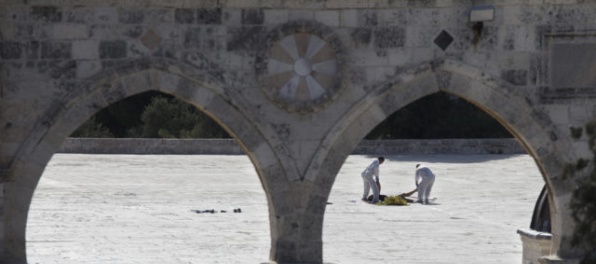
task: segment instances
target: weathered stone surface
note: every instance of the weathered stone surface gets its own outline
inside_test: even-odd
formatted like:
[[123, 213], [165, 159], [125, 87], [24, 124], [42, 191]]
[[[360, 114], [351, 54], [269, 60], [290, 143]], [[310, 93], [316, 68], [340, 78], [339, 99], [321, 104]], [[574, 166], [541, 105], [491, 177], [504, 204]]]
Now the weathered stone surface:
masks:
[[245, 25], [259, 25], [264, 23], [264, 13], [263, 9], [243, 9], [242, 12], [242, 18], [241, 23]]
[[73, 60], [61, 60], [57, 61], [49, 61], [47, 65], [47, 72], [51, 78], [56, 78], [54, 79], [63, 78], [74, 78], [76, 75], [76, 62]]
[[93, 40], [84, 40], [80, 41], [77, 41], [73, 42], [72, 51], [72, 58], [75, 59], [98, 59], [99, 57], [99, 41]]
[[101, 41], [99, 44], [99, 57], [102, 59], [115, 59], [122, 58], [126, 57], [127, 51], [126, 42], [121, 40], [117, 40], [119, 41]]
[[101, 65], [102, 64], [97, 61], [78, 61], [76, 67], [76, 77], [82, 79], [84, 79], [92, 76], [99, 73], [102, 69]]
[[197, 9], [197, 23], [200, 24], [221, 24], [222, 22], [222, 10], [219, 8], [208, 8], [204, 9]]
[[373, 27], [378, 25], [377, 13], [376, 11], [368, 10], [365, 10], [361, 11], [358, 17], [361, 19], [361, 22], [359, 22], [359, 25], [367, 27], [373, 26]]
[[357, 29], [354, 29], [351, 34], [352, 39], [357, 46], [364, 45], [362, 46], [366, 46], [371, 43], [372, 35], [372, 30], [367, 28], [361, 28]]
[[339, 12], [338, 11], [330, 10], [323, 10], [321, 11], [315, 12], [315, 20], [316, 20], [328, 26], [333, 27], [338, 27], [340, 22], [339, 16], [340, 16]]
[[14, 35], [16, 39], [31, 39], [35, 37], [36, 37], [35, 34], [33, 25], [21, 24], [15, 24], [12, 30]]
[[200, 49], [201, 48], [202, 36], [201, 34], [202, 28], [198, 27], [194, 28], [191, 28], [186, 31], [184, 40], [184, 44], [186, 48]]
[[408, 6], [416, 8], [421, 8], [432, 7], [436, 5], [437, 0], [407, 0]]
[[558, 43], [551, 46], [551, 63], [550, 76], [553, 89], [554, 88], [587, 87], [593, 87], [596, 83], [596, 77], [590, 67], [596, 59], [596, 43]]
[[[0, 8], [0, 160], [5, 171], [1, 179], [20, 188], [34, 185], [40, 174], [26, 167], [42, 168], [61, 141], [90, 115], [110, 103], [140, 92], [156, 90], [172, 94], [203, 109], [228, 128], [255, 162], [272, 207], [272, 259], [279, 262], [295, 260], [321, 260], [320, 226], [307, 227], [321, 222], [324, 202], [342, 160], [353, 151], [365, 135], [394, 111], [420, 98], [441, 91], [464, 98], [493, 116], [515, 135], [534, 157], [558, 204], [564, 204], [572, 179], [558, 177], [566, 163], [586, 155], [585, 139], [570, 139], [569, 126], [577, 127], [596, 119], [596, 80], [593, 71], [596, 59], [595, 4], [589, 1], [540, 0], [480, 1], [495, 8], [495, 19], [476, 24], [469, 23], [469, 3], [453, 0], [319, 0], [315, 1], [245, 0], [210, 1], [64, 0], [56, 1], [31, 0], [13, 2]], [[24, 224], [20, 222], [29, 205], [14, 203], [0, 223], [12, 233], [1, 233], [0, 257], [25, 259]], [[569, 238], [572, 224], [568, 208], [555, 208], [559, 229], [554, 231], [553, 249], [563, 255], [570, 254]], [[0, 206], [31, 198], [18, 196], [16, 191], [0, 199]], [[459, 146], [498, 153], [501, 147]], [[446, 148], [429, 144], [429, 148], [438, 152]], [[396, 151], [411, 151], [412, 147], [398, 147]], [[17, 228], [6, 223], [19, 223]]]
[[64, 42], [41, 42], [41, 59], [67, 59], [71, 58], [71, 51], [72, 43]]
[[121, 9], [119, 12], [119, 21], [120, 23], [129, 24], [136, 24], [143, 23], [144, 19], [144, 11], [142, 10], [133, 10]]
[[289, 16], [289, 10], [281, 9], [266, 9], [268, 10], [264, 10], [264, 23], [267, 24], [277, 25], [282, 24], [288, 22]]
[[0, 57], [3, 59], [20, 59], [22, 55], [22, 52], [21, 43], [17, 42], [0, 42]]
[[65, 22], [70, 23], [77, 23], [79, 24], [88, 23], [92, 21], [93, 14], [92, 9], [84, 7], [74, 7], [70, 8], [64, 8], [64, 17]]
[[195, 14], [194, 10], [190, 9], [182, 8], [180, 8], [175, 10], [175, 20], [177, 23], [184, 24], [190, 24], [195, 22]]
[[30, 59], [38, 59], [40, 51], [39, 52], [40, 43], [37, 41], [27, 41], [29, 42], [22, 43], [24, 51], [25, 57], [25, 58]]
[[506, 70], [502, 72], [501, 78], [506, 81], [514, 85], [526, 85], [527, 83], [527, 70]]
[[62, 19], [62, 13], [58, 8], [57, 6], [34, 6], [32, 7], [31, 8], [31, 17], [36, 20], [42, 21], [43, 22], [60, 22]]
[[52, 28], [52, 39], [86, 39], [89, 35], [89, 30], [86, 25], [76, 24], [55, 24]]
[[392, 28], [376, 28], [374, 32], [374, 40], [376, 48], [391, 48], [400, 47], [404, 46], [405, 40], [405, 32], [404, 28], [390, 27]]
[[228, 30], [227, 51], [255, 51], [262, 46], [265, 40], [265, 28], [260, 26], [255, 26], [253, 27], [248, 27], [232, 28]]
[[100, 7], [95, 7], [93, 10], [93, 20], [95, 23], [102, 24], [116, 24], [118, 21], [118, 8], [114, 6], [98, 6]]

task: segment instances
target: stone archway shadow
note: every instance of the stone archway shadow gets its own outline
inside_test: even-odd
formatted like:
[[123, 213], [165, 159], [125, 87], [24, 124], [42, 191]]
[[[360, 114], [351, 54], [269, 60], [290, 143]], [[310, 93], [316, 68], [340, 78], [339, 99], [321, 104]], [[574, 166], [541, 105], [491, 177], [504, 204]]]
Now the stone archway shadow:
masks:
[[[46, 165], [68, 136], [94, 114], [111, 104], [130, 96], [152, 90], [170, 94], [196, 107], [207, 114], [233, 136], [252, 162], [265, 192], [271, 215], [275, 215], [278, 210], [272, 201], [279, 200], [289, 184], [284, 176], [284, 167], [292, 167], [292, 164], [282, 164], [284, 159], [278, 159], [271, 145], [275, 138], [265, 139], [260, 130], [250, 121], [249, 112], [239, 110], [242, 106], [234, 105], [226, 94], [223, 81], [219, 75], [198, 72], [197, 69], [173, 60], [161, 59], [143, 59], [125, 64], [105, 71], [84, 83], [64, 100], [61, 108], [57, 109], [38, 126], [19, 150], [10, 170], [13, 181], [4, 185], [4, 220], [6, 221], [4, 235], [5, 254], [2, 258], [9, 263], [26, 263], [26, 235], [27, 217], [33, 194]], [[273, 184], [278, 191], [274, 192], [268, 191]], [[273, 173], [279, 177], [266, 177]], [[275, 236], [275, 230], [271, 230], [271, 236]], [[276, 220], [270, 217], [270, 221]]]
[[446, 60], [426, 63], [396, 76], [376, 86], [339, 121], [323, 141], [322, 150], [313, 159], [306, 175], [316, 175], [315, 185], [326, 186], [333, 182], [343, 163], [337, 160], [345, 160], [358, 143], [375, 127], [393, 113], [405, 106], [425, 96], [442, 91], [462, 98], [483, 110], [493, 117], [515, 137], [535, 161], [550, 192], [553, 235], [550, 254], [567, 254], [573, 250], [568, 241], [572, 234], [562, 233], [573, 228], [567, 228], [570, 220], [566, 215], [571, 215], [566, 207], [571, 189], [562, 179], [565, 172], [565, 166], [577, 158], [573, 157], [565, 161], [556, 153], [567, 153], [572, 144], [556, 127], [549, 118], [547, 114], [540, 111], [529, 98], [523, 96], [509, 84], [482, 72], [474, 67], [455, 61]]

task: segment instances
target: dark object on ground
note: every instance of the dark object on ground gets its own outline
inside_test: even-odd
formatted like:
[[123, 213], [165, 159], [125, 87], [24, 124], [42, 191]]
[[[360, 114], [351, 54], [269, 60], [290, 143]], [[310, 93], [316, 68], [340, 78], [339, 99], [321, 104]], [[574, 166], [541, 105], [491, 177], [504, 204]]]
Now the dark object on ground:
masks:
[[210, 209], [206, 210], [190, 210], [196, 213], [215, 213], [215, 210], [213, 209]]
[[[217, 211], [213, 209], [208, 209], [206, 210], [192, 210], [190, 211], [194, 212], [198, 214], [205, 213], [217, 213]], [[234, 211], [232, 212], [236, 213], [240, 213], [242, 212], [241, 208], [237, 208], [232, 210]], [[221, 213], [227, 213], [227, 211], [225, 210], [220, 210]]]

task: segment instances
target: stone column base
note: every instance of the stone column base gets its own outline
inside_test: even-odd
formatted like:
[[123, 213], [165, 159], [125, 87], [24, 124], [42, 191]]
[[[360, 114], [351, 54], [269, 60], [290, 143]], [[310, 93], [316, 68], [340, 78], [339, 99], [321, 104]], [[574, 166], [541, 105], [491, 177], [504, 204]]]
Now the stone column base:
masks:
[[538, 264], [540, 259], [544, 256], [550, 255], [551, 240], [552, 236], [550, 233], [536, 231], [531, 229], [522, 228], [517, 231], [521, 238], [523, 246], [522, 264]]
[[544, 256], [539, 259], [539, 263], [542, 264], [578, 264], [580, 263], [580, 259], [562, 259], [557, 256]]

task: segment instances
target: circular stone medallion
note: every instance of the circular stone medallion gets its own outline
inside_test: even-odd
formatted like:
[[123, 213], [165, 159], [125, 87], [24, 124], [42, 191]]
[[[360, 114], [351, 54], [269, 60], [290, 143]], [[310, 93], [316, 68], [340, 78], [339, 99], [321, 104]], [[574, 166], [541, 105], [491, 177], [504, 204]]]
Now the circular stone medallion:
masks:
[[273, 43], [264, 60], [267, 69], [261, 74], [263, 89], [270, 99], [290, 112], [311, 112], [316, 111], [333, 98], [339, 89], [339, 75], [337, 58], [337, 50], [330, 45], [327, 41], [317, 35], [305, 32], [298, 32], [283, 37]]

